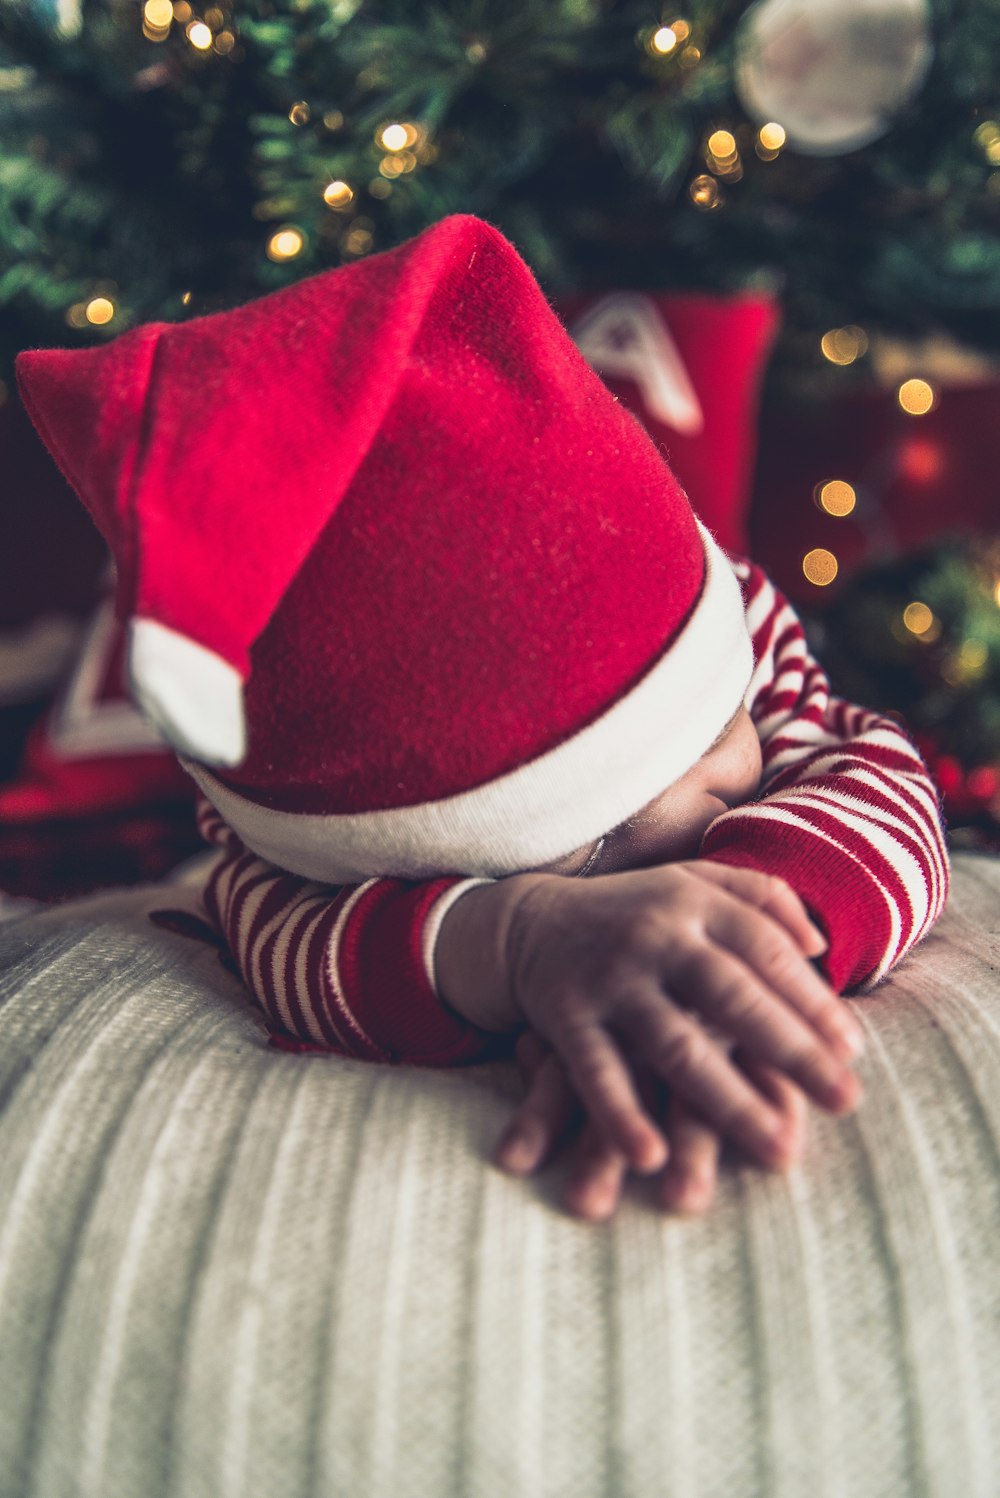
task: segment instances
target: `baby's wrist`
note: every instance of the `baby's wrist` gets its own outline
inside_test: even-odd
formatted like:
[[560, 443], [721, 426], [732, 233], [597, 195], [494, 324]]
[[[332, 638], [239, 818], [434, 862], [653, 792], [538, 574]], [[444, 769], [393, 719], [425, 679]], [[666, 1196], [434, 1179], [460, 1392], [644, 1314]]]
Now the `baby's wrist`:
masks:
[[552, 876], [527, 874], [510, 876], [492, 883], [473, 886], [450, 906], [436, 938], [434, 963], [439, 996], [445, 1004], [483, 1030], [509, 1032], [524, 1023], [524, 1017], [515, 1001], [511, 967], [511, 933], [520, 905], [534, 884]]

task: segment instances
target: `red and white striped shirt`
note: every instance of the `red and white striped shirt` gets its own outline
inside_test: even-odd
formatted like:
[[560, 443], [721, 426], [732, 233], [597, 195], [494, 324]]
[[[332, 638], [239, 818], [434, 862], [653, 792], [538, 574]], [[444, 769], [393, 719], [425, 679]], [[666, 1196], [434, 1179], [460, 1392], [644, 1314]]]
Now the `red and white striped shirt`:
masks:
[[[782, 876], [821, 922], [829, 939], [825, 970], [837, 991], [872, 987], [929, 928], [943, 908], [948, 886], [948, 866], [938, 799], [919, 754], [896, 722], [836, 697], [808, 649], [799, 617], [757, 566], [736, 562], [756, 662], [746, 703], [762, 744], [763, 774], [757, 800], [722, 814], [707, 831], [699, 856]], [[442, 1004], [435, 987], [433, 954], [437, 933], [450, 905], [479, 880], [448, 878], [422, 883], [385, 878], [333, 889], [281, 871], [250, 853], [205, 800], [198, 812], [202, 834], [225, 852], [209, 876], [205, 897], [208, 913], [226, 940], [246, 985], [262, 1007], [275, 1034], [364, 1059], [447, 1065], [482, 1059], [510, 1042], [483, 1032]]]

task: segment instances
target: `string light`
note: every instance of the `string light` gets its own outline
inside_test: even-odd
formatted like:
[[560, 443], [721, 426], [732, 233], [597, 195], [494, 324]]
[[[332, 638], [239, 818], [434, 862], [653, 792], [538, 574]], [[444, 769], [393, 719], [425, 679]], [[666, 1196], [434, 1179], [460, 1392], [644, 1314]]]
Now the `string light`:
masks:
[[786, 132], [783, 126], [776, 122], [768, 122], [761, 126], [757, 133], [756, 150], [761, 159], [772, 160], [777, 156], [786, 143]]
[[821, 351], [828, 361], [839, 366], [848, 366], [866, 353], [868, 348], [868, 339], [864, 330], [856, 325], [848, 325], [843, 327], [832, 329], [825, 333], [820, 342]]
[[417, 133], [414, 127], [397, 122], [384, 125], [376, 132], [376, 143], [384, 150], [388, 152], [399, 152], [415, 144], [417, 137]]
[[288, 115], [289, 120], [293, 125], [298, 127], [306, 124], [310, 121], [311, 113], [308, 102], [304, 100], [294, 102], [289, 110]]
[[681, 18], [677, 18], [670, 23], [669, 28], [674, 34], [679, 44], [685, 42], [689, 39], [691, 32], [691, 28], [690, 23], [686, 20]]
[[322, 118], [322, 122], [325, 129], [331, 132], [335, 132], [343, 127], [345, 120], [342, 111], [334, 109], [325, 112]]
[[904, 626], [909, 633], [922, 637], [933, 631], [936, 623], [935, 615], [928, 605], [921, 601], [913, 601], [904, 608], [902, 618]]
[[679, 58], [679, 65], [685, 68], [694, 68], [701, 60], [702, 54], [699, 48], [693, 46], [689, 46], [684, 49]]
[[145, 34], [153, 33], [152, 39], [159, 39], [169, 33], [174, 17], [174, 11], [171, 0], [146, 0], [143, 10], [143, 27]]
[[646, 43], [648, 52], [656, 56], [666, 56], [675, 50], [678, 45], [679, 39], [673, 27], [667, 26], [661, 26], [653, 31]]
[[178, 24], [185, 25], [192, 19], [193, 13], [191, 5], [185, 0], [174, 0], [173, 9], [173, 15]]
[[211, 49], [213, 42], [213, 34], [210, 28], [202, 21], [191, 21], [186, 28], [186, 35], [189, 42], [196, 50], [205, 51]]
[[819, 506], [829, 515], [840, 518], [849, 515], [855, 508], [857, 501], [856, 491], [849, 482], [834, 479], [817, 487], [816, 500]]
[[328, 184], [324, 190], [323, 195], [324, 200], [331, 209], [341, 212], [345, 211], [353, 203], [355, 196], [354, 189], [345, 181], [341, 179], [335, 179]]
[[373, 226], [370, 220], [359, 218], [352, 227], [345, 237], [343, 244], [344, 253], [355, 256], [365, 255], [372, 247], [374, 241]]
[[193, 298], [193, 294], [191, 290], [187, 290], [181, 294], [181, 302], [184, 307], [190, 306]]
[[88, 323], [95, 326], [102, 326], [111, 322], [116, 312], [115, 304], [106, 296], [97, 296], [88, 301], [84, 307], [84, 315]]
[[703, 211], [710, 211], [722, 206], [723, 196], [718, 184], [714, 178], [706, 174], [700, 174], [693, 179], [689, 186], [689, 195], [694, 206]]
[[217, 7], [212, 7], [205, 11], [203, 18], [205, 23], [214, 32], [220, 29], [225, 23], [225, 17], [221, 9]]
[[935, 402], [935, 392], [927, 381], [916, 377], [905, 381], [900, 385], [897, 394], [898, 402], [903, 411], [910, 415], [918, 416], [927, 414], [933, 407]]
[[215, 51], [221, 55], [227, 55], [232, 52], [235, 46], [236, 39], [234, 33], [228, 30], [223, 30], [215, 37], [213, 45]]
[[292, 226], [287, 226], [272, 233], [266, 247], [266, 253], [271, 260], [278, 263], [284, 263], [297, 257], [303, 250], [305, 243], [304, 237], [300, 230]]
[[988, 162], [992, 165], [1000, 165], [1000, 126], [996, 121], [988, 120], [979, 125], [974, 133], [974, 139], [982, 150]]
[[818, 587], [825, 587], [832, 583], [838, 574], [839, 566], [836, 556], [825, 548], [814, 548], [803, 557], [801, 566], [803, 574], [808, 582]]
[[735, 137], [731, 131], [724, 129], [716, 129], [709, 136], [704, 147], [704, 156], [706, 164], [712, 172], [731, 181], [738, 181], [742, 176], [742, 167]]

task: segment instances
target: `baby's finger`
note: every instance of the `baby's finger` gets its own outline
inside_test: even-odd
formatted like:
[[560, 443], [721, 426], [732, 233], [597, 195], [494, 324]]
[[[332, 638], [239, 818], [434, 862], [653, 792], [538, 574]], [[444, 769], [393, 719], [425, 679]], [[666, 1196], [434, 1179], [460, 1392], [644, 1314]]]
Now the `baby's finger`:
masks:
[[[859, 1025], [844, 1003], [774, 922], [735, 902], [726, 902], [714, 911], [708, 925], [708, 933], [742, 964], [747, 966], [765, 987], [781, 998], [830, 1046], [841, 1061], [855, 1061], [863, 1048], [863, 1036]], [[775, 1064], [782, 1066], [778, 1058], [773, 1057]]]
[[619, 1151], [608, 1145], [593, 1124], [584, 1126], [575, 1154], [572, 1173], [564, 1195], [564, 1203], [571, 1212], [590, 1221], [604, 1220], [612, 1215], [619, 1203], [627, 1166], [625, 1158]]
[[783, 1168], [788, 1162], [788, 1122], [734, 1065], [723, 1049], [696, 1021], [661, 995], [655, 1004], [632, 1006], [617, 1022], [636, 1062], [656, 1073], [703, 1118], [752, 1157], [770, 1168]]
[[546, 1056], [551, 1053], [551, 1048], [538, 1032], [529, 1027], [521, 1032], [515, 1046], [515, 1059], [522, 1084], [527, 1090]]
[[559, 1058], [551, 1051], [541, 1057], [525, 1098], [516, 1110], [513, 1118], [495, 1147], [493, 1160], [498, 1167], [513, 1175], [527, 1175], [540, 1167], [580, 1115], [580, 1109]]
[[692, 869], [698, 876], [721, 886], [740, 899], [769, 916], [787, 930], [807, 957], [818, 957], [827, 950], [828, 942], [820, 927], [814, 922], [800, 898], [783, 879], [754, 870], [713, 863], [709, 860], [699, 860]]
[[566, 1029], [555, 1039], [570, 1080], [586, 1112], [609, 1147], [623, 1153], [627, 1164], [640, 1173], [661, 1169], [667, 1155], [666, 1143], [662, 1134], [644, 1109], [631, 1074], [610, 1036], [597, 1025], [587, 1024]]
[[737, 1043], [756, 1060], [779, 1070], [804, 1089], [812, 1100], [834, 1114], [850, 1111], [860, 1099], [860, 1084], [848, 1067], [804, 1020], [735, 955], [721, 946], [708, 947], [691, 959], [677, 979], [676, 996]]
[[721, 1140], [718, 1130], [694, 1113], [683, 1099], [675, 1096], [671, 1099], [668, 1132], [670, 1154], [665, 1174], [660, 1185], [661, 1202], [666, 1210], [699, 1216], [711, 1205], [716, 1189]]
[[743, 1069], [756, 1087], [782, 1114], [786, 1120], [789, 1131], [789, 1147], [791, 1158], [796, 1161], [802, 1158], [806, 1145], [808, 1122], [808, 1108], [805, 1096], [801, 1090], [780, 1073], [747, 1057], [741, 1053], [738, 1058]]

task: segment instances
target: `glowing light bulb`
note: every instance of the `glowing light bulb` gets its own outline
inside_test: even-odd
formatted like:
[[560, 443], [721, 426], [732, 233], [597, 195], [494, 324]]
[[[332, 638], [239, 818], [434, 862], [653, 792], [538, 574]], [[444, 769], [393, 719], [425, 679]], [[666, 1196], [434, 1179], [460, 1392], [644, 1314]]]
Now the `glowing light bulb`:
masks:
[[837, 576], [839, 565], [836, 556], [825, 548], [814, 548], [803, 557], [801, 566], [803, 574], [808, 582], [818, 587], [829, 586]]
[[926, 604], [920, 601], [914, 601], [907, 605], [902, 614], [903, 623], [907, 631], [918, 636], [923, 636], [932, 630], [936, 622], [933, 612]]
[[704, 173], [695, 177], [689, 185], [689, 195], [694, 205], [698, 208], [707, 211], [720, 207], [722, 200], [722, 195], [719, 187], [714, 178]]
[[849, 515], [855, 508], [857, 500], [856, 492], [849, 482], [839, 480], [831, 480], [821, 485], [817, 492], [817, 501], [820, 507], [831, 516], [842, 517]]
[[186, 35], [189, 42], [196, 50], [205, 51], [212, 47], [213, 37], [211, 29], [202, 21], [193, 21], [186, 27]]
[[171, 0], [146, 0], [143, 10], [143, 19], [150, 28], [158, 31], [169, 29], [174, 18], [174, 12]]
[[927, 414], [935, 405], [935, 394], [931, 385], [923, 379], [913, 378], [903, 382], [897, 392], [898, 404], [907, 414], [918, 416]]
[[323, 193], [324, 200], [328, 206], [336, 211], [343, 211], [348, 208], [353, 201], [355, 196], [354, 189], [345, 181], [341, 179], [335, 179], [326, 186]]
[[842, 366], [850, 365], [867, 352], [868, 346], [868, 339], [864, 330], [856, 325], [847, 326], [830, 330], [823, 335], [820, 344], [823, 355], [829, 362]]
[[267, 244], [266, 253], [271, 260], [279, 263], [286, 262], [298, 256], [304, 248], [304, 237], [300, 230], [292, 226], [288, 226], [276, 231], [270, 238]]
[[108, 298], [103, 296], [93, 298], [84, 305], [84, 314], [86, 321], [95, 326], [104, 326], [114, 318], [116, 310], [114, 303]]
[[381, 127], [376, 136], [377, 143], [386, 151], [393, 152], [404, 150], [411, 143], [406, 126], [399, 123], [392, 123]]
[[652, 33], [648, 40], [647, 46], [649, 51], [654, 55], [663, 56], [667, 55], [676, 49], [679, 39], [674, 28], [669, 26], [661, 26]]
[[737, 144], [734, 135], [728, 130], [720, 129], [714, 131], [709, 137], [707, 144], [707, 151], [709, 155], [720, 161], [726, 161], [736, 156]]

